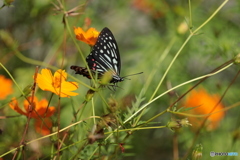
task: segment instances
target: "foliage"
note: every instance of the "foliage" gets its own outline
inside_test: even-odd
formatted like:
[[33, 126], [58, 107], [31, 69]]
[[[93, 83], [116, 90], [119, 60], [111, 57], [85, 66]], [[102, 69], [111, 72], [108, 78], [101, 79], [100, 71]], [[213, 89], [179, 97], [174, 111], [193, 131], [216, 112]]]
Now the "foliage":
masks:
[[[25, 0], [21, 1], [4, 1], [0, 10], [0, 86], [0, 109], [1, 117], [0, 158], [7, 159], [146, 159], [150, 157], [154, 159], [209, 159], [210, 151], [221, 152], [238, 152], [240, 147], [239, 90], [240, 84], [238, 84], [240, 43], [239, 38], [239, 8], [240, 2], [235, 0], [229, 1], [165, 1], [143, 0], [119, 1], [48, 1], [36, 1]], [[143, 72], [143, 74], [132, 76], [130, 80], [126, 78], [115, 89], [109, 84], [103, 85], [93, 74], [90, 80], [71, 71], [70, 66], [75, 65], [86, 67], [86, 58], [95, 42], [99, 32], [105, 27], [110, 28], [117, 42], [121, 57], [121, 77], [136, 73]]]

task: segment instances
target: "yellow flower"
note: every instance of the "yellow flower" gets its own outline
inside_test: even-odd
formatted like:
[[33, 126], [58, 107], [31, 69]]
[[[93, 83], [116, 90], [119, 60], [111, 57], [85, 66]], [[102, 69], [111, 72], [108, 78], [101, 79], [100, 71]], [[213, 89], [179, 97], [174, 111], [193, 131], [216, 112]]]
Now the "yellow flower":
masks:
[[[208, 130], [212, 130], [217, 128], [220, 121], [224, 116], [224, 112], [213, 113], [222, 110], [224, 107], [222, 103], [219, 103], [220, 97], [217, 95], [211, 95], [204, 89], [200, 89], [198, 90], [194, 90], [190, 92], [184, 104], [185, 107], [197, 107], [189, 111], [193, 114], [197, 114], [204, 115], [204, 114], [215, 113], [208, 117], [206, 124], [206, 126]], [[203, 122], [206, 117], [200, 117], [202, 118], [196, 117], [189, 117], [188, 119], [195, 129], [199, 127]]]
[[2, 75], [0, 75], [0, 82], [1, 86], [0, 93], [0, 99], [4, 99], [13, 92], [12, 86], [12, 82], [11, 80], [6, 78]]
[[66, 81], [67, 77], [67, 73], [63, 70], [60, 69], [55, 72], [53, 76], [52, 73], [49, 69], [43, 69], [42, 68], [41, 73], [42, 74], [38, 73], [36, 81], [39, 87], [43, 90], [52, 92], [61, 97], [65, 97], [74, 96], [78, 95], [78, 93], [72, 92], [78, 88], [78, 83], [76, 82], [70, 82]]
[[76, 36], [77, 39], [86, 43], [92, 46], [95, 45], [96, 42], [99, 35], [99, 32], [94, 28], [90, 28], [86, 31], [87, 32], [83, 31], [83, 29], [79, 27], [75, 28], [77, 27], [74, 27], [74, 32]]
[[[25, 116], [37, 119], [41, 117], [43, 118], [45, 117], [49, 117], [53, 115], [55, 111], [55, 107], [51, 106], [52, 107], [48, 107], [48, 101], [45, 99], [40, 100], [42, 101], [38, 101], [37, 97], [34, 97], [32, 101], [32, 97], [27, 97], [28, 100], [24, 100], [23, 105], [24, 103], [24, 109], [26, 110], [23, 110], [19, 107], [18, 102], [16, 99], [17, 98], [13, 98], [11, 102], [9, 104], [10, 107], [14, 110], [20, 114], [25, 115]], [[31, 102], [32, 102], [32, 106], [31, 107], [29, 106]], [[29, 110], [32, 108], [34, 110]]]

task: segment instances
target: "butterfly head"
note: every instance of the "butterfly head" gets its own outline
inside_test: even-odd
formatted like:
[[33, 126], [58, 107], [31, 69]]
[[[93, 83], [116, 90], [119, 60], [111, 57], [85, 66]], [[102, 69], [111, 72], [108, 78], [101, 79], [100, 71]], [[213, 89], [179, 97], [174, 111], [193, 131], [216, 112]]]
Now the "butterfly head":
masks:
[[99, 73], [101, 74], [97, 74], [99, 75], [101, 80], [101, 84], [105, 85], [109, 85], [107, 84], [111, 83], [115, 84], [124, 80], [124, 78], [120, 77], [117, 73], [112, 70], [109, 70], [107, 71], [103, 74]]
[[109, 82], [112, 83], [116, 84], [116, 83], [124, 81], [124, 78], [121, 77], [116, 75], [117, 76], [113, 76], [112, 80]]

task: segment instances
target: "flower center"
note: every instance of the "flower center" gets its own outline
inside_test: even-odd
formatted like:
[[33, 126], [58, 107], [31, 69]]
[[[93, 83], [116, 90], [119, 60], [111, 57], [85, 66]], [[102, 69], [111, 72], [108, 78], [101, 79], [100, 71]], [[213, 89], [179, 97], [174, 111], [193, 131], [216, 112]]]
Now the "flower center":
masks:
[[61, 81], [60, 77], [54, 77], [54, 79], [53, 84], [54, 88], [60, 88]]

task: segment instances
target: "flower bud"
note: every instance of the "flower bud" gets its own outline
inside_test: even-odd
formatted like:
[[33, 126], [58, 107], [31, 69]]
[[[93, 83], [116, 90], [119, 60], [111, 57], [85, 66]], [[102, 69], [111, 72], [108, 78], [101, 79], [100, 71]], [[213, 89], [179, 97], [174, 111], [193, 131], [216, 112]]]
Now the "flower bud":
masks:
[[168, 122], [167, 127], [171, 129], [171, 130], [176, 129], [180, 129], [178, 128], [190, 126], [193, 124], [190, 124], [187, 118], [183, 118], [185, 119], [172, 119], [172, 120]]
[[192, 153], [192, 160], [200, 160], [202, 158], [202, 154], [203, 146], [201, 144], [197, 144]]
[[115, 114], [109, 113], [110, 114], [103, 115], [101, 120], [98, 121], [96, 129], [96, 133], [104, 132], [103, 131], [104, 128], [109, 126], [110, 127], [114, 125], [112, 124], [116, 124], [117, 121], [115, 116], [113, 115]]
[[119, 106], [117, 101], [115, 99], [111, 98], [109, 98], [108, 102], [109, 108], [108, 108], [110, 112], [111, 113], [115, 113], [119, 110]]
[[240, 53], [238, 54], [234, 57], [234, 62], [235, 64], [239, 64], [240, 62]]
[[30, 94], [31, 94], [32, 89], [32, 85], [27, 85], [23, 90], [24, 95], [27, 96]]
[[92, 98], [94, 95], [95, 91], [94, 91], [90, 89], [89, 89], [85, 97], [85, 101], [89, 102]]
[[186, 22], [183, 22], [178, 26], [177, 31], [179, 34], [185, 34], [188, 30], [188, 24], [187, 26]]
[[4, 0], [4, 4], [3, 4], [1, 8], [0, 6], [0, 9], [4, 7], [5, 6], [11, 7], [13, 2], [15, 1], [13, 0]]

